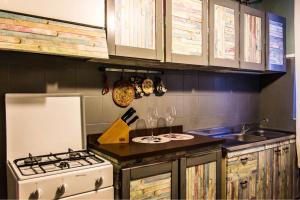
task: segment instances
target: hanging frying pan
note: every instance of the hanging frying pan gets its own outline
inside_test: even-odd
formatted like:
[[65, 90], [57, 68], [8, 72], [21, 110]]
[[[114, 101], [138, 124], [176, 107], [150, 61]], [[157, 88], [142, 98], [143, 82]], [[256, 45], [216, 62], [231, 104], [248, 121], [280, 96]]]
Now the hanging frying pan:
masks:
[[149, 78], [148, 78], [144, 79], [144, 80], [142, 84], [142, 86], [143, 92], [147, 95], [149, 95], [153, 93], [154, 89], [154, 85], [153, 81]]
[[113, 100], [115, 103], [117, 105], [121, 107], [128, 107], [133, 100], [135, 95], [135, 92], [133, 86], [129, 83], [131, 82], [123, 80], [123, 74], [121, 77], [121, 80], [115, 82], [113, 89], [112, 96]]

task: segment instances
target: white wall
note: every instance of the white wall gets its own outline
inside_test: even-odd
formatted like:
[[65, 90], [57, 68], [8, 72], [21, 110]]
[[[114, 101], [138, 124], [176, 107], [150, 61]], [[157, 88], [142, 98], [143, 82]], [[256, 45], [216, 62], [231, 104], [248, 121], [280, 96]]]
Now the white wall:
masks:
[[[297, 119], [299, 119], [300, 115], [300, 74], [300, 69], [298, 66], [300, 63], [300, 0], [295, 0], [295, 16], [294, 20], [295, 26], [295, 63], [296, 83], [296, 109], [297, 107], [296, 115]], [[297, 120], [296, 121], [297, 143], [298, 165], [300, 168], [300, 120]]]

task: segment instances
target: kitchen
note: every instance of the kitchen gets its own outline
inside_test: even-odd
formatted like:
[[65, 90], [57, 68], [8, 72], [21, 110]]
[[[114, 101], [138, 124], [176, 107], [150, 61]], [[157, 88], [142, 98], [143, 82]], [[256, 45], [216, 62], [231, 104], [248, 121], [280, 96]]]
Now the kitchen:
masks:
[[[85, 121], [83, 125], [88, 136], [104, 132], [114, 121], [122, 116], [130, 107], [134, 108], [140, 119], [146, 119], [148, 114], [148, 108], [157, 108], [160, 117], [165, 117], [168, 107], [172, 105], [176, 107], [176, 114], [173, 126], [183, 126], [184, 131], [234, 126], [257, 123], [266, 118], [268, 122], [261, 124], [266, 128], [281, 130], [296, 133], [296, 122], [293, 118], [294, 90], [295, 62], [295, 50], [297, 46], [294, 37], [294, 11], [297, 5], [296, 1], [273, 1], [267, 0], [249, 5], [263, 11], [270, 11], [285, 17], [287, 22], [286, 31], [286, 73], [263, 74], [260, 70], [241, 70], [235, 67], [237, 62], [232, 62], [226, 67], [226, 62], [216, 60], [211, 64], [207, 63], [214, 52], [204, 51], [205, 47], [209, 47], [210, 37], [204, 35], [203, 39], [204, 43], [202, 58], [198, 58], [199, 63], [177, 64], [196, 61], [191, 58], [185, 58], [165, 53], [169, 47], [171, 35], [170, 26], [166, 26], [166, 31], [158, 32], [166, 37], [156, 37], [155, 48], [162, 49], [154, 53], [150, 51], [138, 51], [134, 49], [127, 50], [111, 42], [114, 35], [120, 43], [127, 40], [118, 37], [111, 28], [114, 24], [108, 8], [106, 19], [104, 13], [104, 1], [92, 0], [84, 6], [78, 1], [69, 9], [70, 1], [49, 1], [41, 5], [38, 1], [32, 0], [32, 4], [23, 5], [20, 1], [2, 0], [0, 4], [0, 10], [16, 12], [21, 19], [31, 18], [33, 22], [44, 20], [49, 20], [51, 24], [63, 23], [66, 27], [71, 26], [83, 31], [105, 27], [96, 31], [100, 36], [100, 45], [107, 42], [110, 59], [106, 58], [104, 50], [99, 53], [87, 53], [83, 51], [54, 51], [48, 47], [35, 49], [29, 49], [18, 47], [18, 41], [13, 45], [3, 44], [3, 36], [10, 36], [23, 35], [16, 30], [14, 35], [5, 35], [5, 28], [1, 28], [0, 76], [1, 106], [0, 185], [0, 198], [6, 199], [6, 178], [7, 150], [7, 123], [5, 94], [10, 93], [66, 94], [81, 93], [84, 98], [84, 113]], [[146, 77], [154, 81], [156, 77], [160, 77], [167, 89], [166, 93], [161, 96], [151, 95], [133, 100], [129, 106], [125, 108], [116, 105], [112, 98], [114, 83], [121, 79], [127, 80], [134, 76]], [[209, 13], [209, 6], [213, 1], [203, 1], [203, 12]], [[158, 19], [173, 20], [170, 14], [156, 16]], [[25, 37], [24, 41], [34, 45], [32, 38]], [[184, 50], [179, 44], [175, 50], [177, 54]], [[144, 136], [145, 132], [137, 132], [136, 136]], [[190, 147], [186, 146], [180, 151], [189, 151]], [[112, 6], [112, 1], [107, 1], [105, 6]], [[131, 125], [134, 130], [137, 126], [138, 121]], [[102, 94], [104, 88], [109, 89], [107, 94]], [[212, 26], [208, 21], [202, 20], [207, 26]], [[219, 145], [210, 144], [212, 150]], [[102, 38], [105, 29], [107, 40]], [[167, 148], [168, 142], [160, 145]], [[67, 38], [71, 34], [66, 34], [61, 36]], [[159, 144], [146, 144], [152, 147]], [[82, 42], [89, 43], [94, 41], [88, 40]], [[225, 6], [237, 1], [230, 1]], [[205, 151], [200, 147], [198, 152]], [[164, 10], [162, 6], [156, 9]], [[1, 17], [6, 16], [1, 11]], [[178, 156], [178, 161], [184, 157]], [[162, 59], [166, 62], [157, 62]], [[180, 180], [177, 185], [184, 182]], [[114, 183], [115, 190], [118, 185]], [[182, 198], [177, 194], [176, 198]], [[163, 28], [162, 25], [155, 26]], [[50, 45], [55, 46], [55, 42]]]

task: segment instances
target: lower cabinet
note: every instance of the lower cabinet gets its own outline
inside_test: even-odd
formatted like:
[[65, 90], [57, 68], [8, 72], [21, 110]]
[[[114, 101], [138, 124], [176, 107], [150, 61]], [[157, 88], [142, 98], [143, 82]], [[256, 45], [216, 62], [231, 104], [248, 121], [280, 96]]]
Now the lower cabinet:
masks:
[[194, 153], [184, 157], [178, 158], [177, 160], [165, 162], [159, 162], [151, 164], [137, 166], [121, 169], [121, 190], [120, 199], [152, 199], [156, 200], [161, 199], [206, 199], [208, 200], [221, 198], [221, 159], [222, 157], [220, 148], [219, 150], [208, 151], [200, 153]]
[[221, 197], [220, 189], [221, 189], [221, 157], [221, 152], [215, 152], [204, 155], [200, 155], [196, 156], [196, 155], [189, 157], [181, 158], [180, 163], [180, 199], [220, 199]]
[[296, 144], [294, 143], [290, 145], [291, 152], [291, 156], [292, 172], [292, 181], [293, 187], [292, 196], [295, 200], [296, 198], [299, 199], [300, 197], [300, 169], [298, 167], [297, 153], [296, 148]]
[[240, 152], [234, 152], [234, 156], [225, 157], [226, 163], [225, 173], [226, 178], [225, 191], [222, 198], [231, 199], [293, 199], [299, 197], [300, 188], [299, 171], [297, 164], [295, 141], [291, 140], [278, 143], [271, 144], [264, 147], [243, 150]]
[[266, 150], [258, 152], [258, 169], [257, 192], [257, 199], [293, 199], [293, 167], [292, 158], [296, 155], [291, 155], [291, 149], [295, 144], [289, 143], [289, 141], [285, 142], [266, 146]]
[[256, 198], [256, 186], [257, 164], [257, 155], [256, 153], [253, 153], [240, 156], [239, 156], [228, 159], [227, 165], [226, 188], [227, 193], [226, 194], [226, 198], [229, 199], [252, 199]]
[[178, 199], [178, 160], [169, 162], [152, 164], [135, 167], [130, 168], [122, 169], [122, 199]]

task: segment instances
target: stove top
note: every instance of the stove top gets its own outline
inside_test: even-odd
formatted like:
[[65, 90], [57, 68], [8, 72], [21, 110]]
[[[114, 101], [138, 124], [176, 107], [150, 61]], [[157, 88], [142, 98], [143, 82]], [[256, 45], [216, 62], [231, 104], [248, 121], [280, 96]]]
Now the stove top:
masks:
[[106, 162], [100, 158], [93, 153], [87, 150], [74, 151], [70, 148], [67, 152], [59, 153], [54, 154], [50, 153], [47, 155], [35, 156], [31, 154], [27, 157], [14, 160], [13, 162], [23, 177], [24, 176], [29, 176], [41, 174], [45, 174], [51, 172], [61, 171], [71, 169], [98, 164]]

